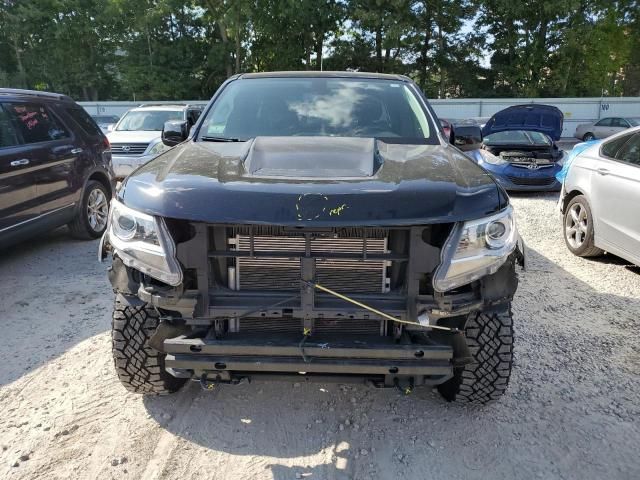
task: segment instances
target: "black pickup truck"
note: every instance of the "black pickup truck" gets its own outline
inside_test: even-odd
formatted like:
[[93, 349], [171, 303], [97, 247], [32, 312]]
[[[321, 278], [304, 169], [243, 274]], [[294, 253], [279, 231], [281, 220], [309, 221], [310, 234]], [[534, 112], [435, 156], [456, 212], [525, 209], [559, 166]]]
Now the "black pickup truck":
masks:
[[109, 274], [116, 296], [113, 317], [113, 351], [118, 377], [129, 390], [146, 394], [166, 394], [177, 390], [190, 378], [206, 387], [250, 379], [312, 381], [364, 381], [374, 386], [408, 388], [435, 384], [446, 399], [484, 404], [505, 392], [512, 367], [512, 325], [511, 302], [517, 286], [516, 265], [524, 263], [524, 252], [507, 194], [488, 173], [447, 142], [469, 148], [482, 137], [477, 126], [446, 139], [429, 104], [414, 83], [404, 76], [345, 72], [286, 72], [236, 75], [220, 87], [191, 131], [184, 122], [166, 122], [162, 141], [174, 147], [132, 173], [124, 182], [112, 204], [109, 227], [100, 245], [102, 259], [110, 252], [113, 259]]

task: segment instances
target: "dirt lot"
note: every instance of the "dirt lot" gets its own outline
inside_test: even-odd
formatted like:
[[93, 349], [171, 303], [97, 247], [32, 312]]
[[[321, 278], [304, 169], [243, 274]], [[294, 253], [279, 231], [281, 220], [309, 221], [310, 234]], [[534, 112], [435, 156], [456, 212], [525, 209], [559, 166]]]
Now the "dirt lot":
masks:
[[430, 389], [402, 397], [396, 390], [380, 391], [360, 386], [255, 383], [203, 392], [195, 383], [173, 397], [145, 398], [127, 393], [116, 380], [111, 359], [109, 329], [112, 296], [103, 265], [96, 263], [96, 244], [70, 240], [63, 229], [0, 254], [0, 406], [0, 478], [36, 478], [263, 479], [429, 478], [456, 479], [640, 479], [640, 356], [637, 336], [640, 319], [640, 269], [612, 256], [590, 261], [571, 257], [563, 243], [554, 209], [555, 195], [514, 196], [520, 229], [529, 247], [529, 270], [523, 274], [514, 307], [517, 331], [516, 360], [510, 390], [500, 402], [483, 408], [462, 407], [445, 403]]

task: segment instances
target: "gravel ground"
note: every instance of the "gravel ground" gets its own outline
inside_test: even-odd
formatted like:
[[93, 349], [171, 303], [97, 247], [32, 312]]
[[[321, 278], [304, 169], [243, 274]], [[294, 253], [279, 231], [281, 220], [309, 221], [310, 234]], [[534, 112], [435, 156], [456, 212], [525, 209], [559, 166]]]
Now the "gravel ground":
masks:
[[520, 229], [528, 247], [528, 270], [522, 274], [514, 309], [517, 332], [515, 368], [507, 395], [497, 403], [481, 408], [447, 404], [429, 389], [404, 397], [394, 390], [378, 391], [359, 386], [277, 383], [255, 383], [203, 392], [194, 383], [172, 397], [146, 398], [127, 393], [118, 383], [112, 365], [109, 335], [111, 295], [104, 267], [96, 262], [96, 244], [71, 241], [63, 229], [0, 253], [0, 326], [0, 405], [0, 478], [21, 479], [48, 478], [249, 479], [392, 479], [444, 478], [449, 479], [640, 479], [638, 448], [640, 441], [640, 356], [636, 334], [640, 317], [640, 269], [612, 256], [588, 261], [571, 256], [563, 244], [554, 208], [557, 195], [514, 195]]

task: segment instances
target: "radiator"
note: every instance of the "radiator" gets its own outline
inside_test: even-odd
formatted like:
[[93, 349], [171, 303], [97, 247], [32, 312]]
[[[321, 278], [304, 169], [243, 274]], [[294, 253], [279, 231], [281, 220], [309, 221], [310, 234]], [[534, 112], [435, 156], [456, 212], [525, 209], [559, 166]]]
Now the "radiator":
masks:
[[[361, 238], [330, 236], [312, 238], [310, 242], [310, 253], [316, 256], [316, 279], [320, 284], [340, 292], [357, 293], [382, 293], [388, 290], [388, 280], [386, 276], [387, 261], [381, 260], [363, 259], [363, 247], [366, 243], [366, 255], [383, 254], [387, 251], [387, 238], [367, 238], [366, 242]], [[237, 235], [229, 241], [231, 248], [241, 252], [290, 252], [292, 256], [264, 257], [237, 257], [234, 278], [236, 290], [248, 290], [295, 291], [300, 288], [300, 257], [305, 255], [305, 238], [301, 236], [253, 236], [253, 246], [249, 235]], [[322, 253], [352, 255], [353, 258], [322, 258]]]

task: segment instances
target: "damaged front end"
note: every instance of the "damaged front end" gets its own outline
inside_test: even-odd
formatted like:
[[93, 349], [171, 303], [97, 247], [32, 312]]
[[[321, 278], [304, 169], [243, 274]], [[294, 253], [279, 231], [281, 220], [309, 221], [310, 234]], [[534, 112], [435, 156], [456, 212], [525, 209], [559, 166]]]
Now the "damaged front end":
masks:
[[[524, 247], [516, 229], [511, 208], [476, 221], [411, 226], [379, 227], [244, 225], [214, 224], [152, 217], [125, 207], [115, 200], [110, 225], [101, 245], [101, 258], [110, 250], [114, 259], [108, 275], [116, 294], [129, 305], [152, 305], [160, 313], [161, 323], [148, 344], [165, 355], [164, 366], [173, 376], [209, 382], [235, 383], [245, 378], [288, 378], [347, 381], [364, 379], [378, 386], [440, 384], [452, 377], [455, 368], [469, 362], [468, 353], [455, 342], [455, 332], [463, 331], [470, 314], [499, 308], [511, 300], [517, 288], [516, 264], [524, 265]], [[313, 285], [326, 287], [324, 292]]]

